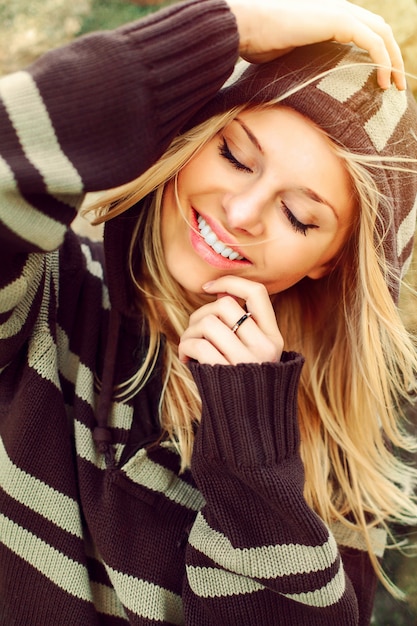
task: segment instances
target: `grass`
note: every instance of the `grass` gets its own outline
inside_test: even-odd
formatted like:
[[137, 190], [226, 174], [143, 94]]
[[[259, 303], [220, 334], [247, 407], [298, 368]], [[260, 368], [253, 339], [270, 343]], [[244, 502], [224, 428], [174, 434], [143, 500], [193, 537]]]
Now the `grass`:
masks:
[[156, 7], [148, 6], [142, 6], [121, 0], [94, 0], [89, 14], [83, 19], [81, 28], [78, 34], [80, 35], [97, 30], [107, 30], [112, 29], [145, 16], [154, 11]]

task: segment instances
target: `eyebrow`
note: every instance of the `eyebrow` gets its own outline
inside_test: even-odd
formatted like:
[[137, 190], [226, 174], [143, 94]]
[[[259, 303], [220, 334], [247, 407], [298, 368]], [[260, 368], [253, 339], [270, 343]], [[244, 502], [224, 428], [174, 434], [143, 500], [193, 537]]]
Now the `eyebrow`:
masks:
[[332, 211], [337, 220], [339, 220], [339, 217], [333, 205], [329, 202], [323, 198], [310, 188], [306, 187], [298, 187], [297, 190], [315, 202], [322, 204], [329, 207]]
[[252, 143], [262, 154], [264, 153], [262, 148], [259, 142], [255, 136], [252, 132], [239, 118], [235, 118], [235, 122], [236, 120], [245, 132]]
[[[329, 202], [323, 198], [313, 190], [307, 187], [298, 187], [296, 190], [300, 192], [307, 197], [315, 202], [322, 204], [329, 207], [332, 211], [337, 220], [339, 220], [339, 217], [333, 205]], [[264, 154], [263, 150], [259, 142], [256, 137], [252, 132], [239, 118], [235, 118], [235, 121], [239, 123], [239, 124], [245, 132], [252, 143], [262, 154]]]

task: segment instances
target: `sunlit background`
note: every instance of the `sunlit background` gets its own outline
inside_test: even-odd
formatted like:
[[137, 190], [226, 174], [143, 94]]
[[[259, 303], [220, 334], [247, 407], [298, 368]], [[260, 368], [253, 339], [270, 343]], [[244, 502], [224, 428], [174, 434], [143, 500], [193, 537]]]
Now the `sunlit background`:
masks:
[[[110, 29], [148, 14], [164, 4], [170, 3], [154, 0], [0, 0], [0, 75], [22, 68], [47, 50], [63, 44], [80, 35], [99, 29]], [[417, 558], [412, 558], [390, 551], [384, 561], [386, 570], [400, 588], [407, 593], [407, 602], [403, 603], [392, 599], [383, 589], [379, 588], [372, 624], [376, 626], [417, 626]], [[417, 0], [356, 0], [357, 4], [381, 14], [392, 27], [402, 50], [407, 70], [410, 74], [409, 83], [417, 96]], [[417, 303], [405, 291], [401, 303], [402, 312], [408, 327], [417, 332]], [[407, 279], [410, 285], [417, 288], [417, 250]], [[94, 237], [100, 237], [100, 231], [94, 230], [83, 220], [77, 222], [76, 228]], [[411, 423], [417, 433], [417, 410], [415, 415], [410, 415]], [[414, 529], [414, 539], [417, 543], [417, 529]]]

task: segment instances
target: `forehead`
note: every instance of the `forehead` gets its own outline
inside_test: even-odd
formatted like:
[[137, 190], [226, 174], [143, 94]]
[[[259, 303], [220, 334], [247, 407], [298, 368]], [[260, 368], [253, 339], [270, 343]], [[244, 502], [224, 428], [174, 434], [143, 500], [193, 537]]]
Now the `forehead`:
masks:
[[350, 219], [354, 201], [354, 185], [348, 172], [345, 162], [337, 152], [334, 144], [324, 131], [308, 118], [291, 108], [279, 105], [244, 110], [227, 127], [236, 137], [241, 139], [254, 152], [258, 152], [266, 167], [274, 169], [277, 182], [295, 188], [307, 188], [324, 198], [342, 215], [348, 211]]

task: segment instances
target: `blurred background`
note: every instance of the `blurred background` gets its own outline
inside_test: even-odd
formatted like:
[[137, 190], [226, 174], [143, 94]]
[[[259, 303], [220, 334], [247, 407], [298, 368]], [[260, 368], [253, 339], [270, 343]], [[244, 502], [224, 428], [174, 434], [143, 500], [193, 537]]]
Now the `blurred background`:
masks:
[[[26, 66], [47, 50], [63, 44], [74, 38], [95, 30], [109, 29], [144, 16], [164, 5], [171, 4], [178, 0], [164, 1], [154, 0], [0, 0], [0, 76]], [[374, 626], [417, 626], [417, 557], [410, 557], [390, 550], [384, 558], [384, 565], [388, 574], [407, 595], [406, 603], [395, 600], [380, 586], [378, 590], [373, 620]], [[409, 83], [417, 97], [417, 0], [354, 0], [357, 4], [382, 15], [392, 27], [403, 53], [406, 69], [410, 74]], [[402, 314], [408, 327], [417, 333], [417, 313], [416, 300], [411, 298], [405, 291], [401, 301]], [[74, 225], [75, 229], [96, 238], [101, 236], [101, 229], [93, 228], [82, 218]], [[417, 246], [407, 280], [413, 289], [417, 289]], [[417, 411], [410, 414], [410, 423], [417, 435]], [[411, 540], [417, 541], [417, 528], [408, 531]], [[404, 531], [397, 529], [400, 536], [405, 537]]]

